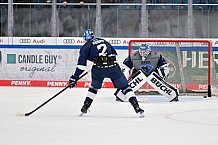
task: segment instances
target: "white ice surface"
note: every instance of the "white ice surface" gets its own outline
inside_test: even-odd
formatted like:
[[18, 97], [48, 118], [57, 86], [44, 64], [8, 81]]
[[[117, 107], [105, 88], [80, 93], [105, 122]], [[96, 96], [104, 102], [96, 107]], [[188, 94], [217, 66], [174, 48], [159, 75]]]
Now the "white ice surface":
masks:
[[0, 145], [218, 145], [218, 97], [209, 98], [195, 97], [180, 97], [181, 102], [168, 102], [165, 97], [157, 96], [152, 96], [146, 97], [145, 102], [139, 104], [145, 111], [145, 118], [139, 118], [131, 106], [128, 102], [122, 103], [114, 101], [113, 93], [115, 89], [101, 89], [90, 108], [90, 113], [82, 117], [78, 116], [88, 89], [80, 88], [75, 88], [67, 90], [58, 96], [31, 115], [27, 117], [19, 117], [14, 115], [18, 112], [26, 113], [31, 111], [59, 92], [63, 88], [9, 87], [0, 87]]

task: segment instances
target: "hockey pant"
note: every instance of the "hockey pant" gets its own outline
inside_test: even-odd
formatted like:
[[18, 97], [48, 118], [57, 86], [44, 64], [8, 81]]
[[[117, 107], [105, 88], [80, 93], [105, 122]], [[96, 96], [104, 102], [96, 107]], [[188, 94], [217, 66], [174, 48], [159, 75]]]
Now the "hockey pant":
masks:
[[[139, 72], [138, 70], [129, 81], [129, 85], [132, 89], [134, 92], [140, 88], [141, 86], [147, 82], [156, 90], [161, 94], [167, 97], [169, 101], [170, 101], [179, 96], [179, 92], [177, 88], [174, 87], [168, 83], [164, 80], [155, 72], [154, 71], [147, 76], [146, 75], [140, 68]], [[122, 91], [118, 89], [114, 94], [116, 96], [123, 101], [126, 101], [126, 97], [125, 96], [122, 92]]]

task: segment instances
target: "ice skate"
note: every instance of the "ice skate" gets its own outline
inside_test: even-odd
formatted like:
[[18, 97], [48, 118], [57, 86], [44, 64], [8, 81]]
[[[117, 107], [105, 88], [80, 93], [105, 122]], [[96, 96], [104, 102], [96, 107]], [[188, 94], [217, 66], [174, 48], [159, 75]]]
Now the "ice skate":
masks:
[[82, 116], [87, 113], [89, 109], [88, 109], [90, 106], [93, 100], [88, 97], [86, 97], [86, 101], [85, 99], [84, 104], [82, 108], [81, 107], [81, 112], [79, 116]]
[[144, 117], [144, 110], [142, 109], [138, 106], [136, 107], [134, 107], [134, 109], [137, 114], [139, 114], [139, 117], [142, 117], [140, 118]]
[[81, 108], [81, 112], [79, 116], [82, 116], [88, 112], [88, 107], [89, 106], [85, 105]]
[[144, 113], [143, 115], [144, 111], [144, 110], [140, 108], [137, 100], [136, 97], [131, 97], [129, 100], [129, 101], [133, 107], [136, 113], [139, 114], [139, 117], [144, 117]]

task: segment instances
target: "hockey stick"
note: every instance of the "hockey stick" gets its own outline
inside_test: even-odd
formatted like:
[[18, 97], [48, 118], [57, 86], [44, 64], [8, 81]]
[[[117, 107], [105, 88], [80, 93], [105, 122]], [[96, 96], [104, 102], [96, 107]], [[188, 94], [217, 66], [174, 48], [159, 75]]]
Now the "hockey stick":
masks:
[[[63, 92], [71, 86], [69, 85], [67, 86], [52, 97], [39, 106], [33, 110], [27, 113], [18, 113], [20, 112], [16, 113], [16, 116], [28, 116], [35, 112], [36, 111], [49, 102]], [[78, 80], [85, 76], [85, 75], [89, 73], [87, 72], [86, 72], [80, 76]]]

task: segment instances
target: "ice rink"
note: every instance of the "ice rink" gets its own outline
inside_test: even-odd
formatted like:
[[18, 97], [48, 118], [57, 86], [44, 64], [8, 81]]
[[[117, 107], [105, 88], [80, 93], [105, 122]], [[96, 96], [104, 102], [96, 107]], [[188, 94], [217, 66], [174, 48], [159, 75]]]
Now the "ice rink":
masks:
[[90, 113], [81, 117], [78, 116], [88, 89], [86, 88], [75, 88], [67, 90], [31, 115], [27, 117], [22, 117], [14, 115], [18, 112], [26, 113], [31, 111], [59, 92], [63, 88], [48, 88], [26, 87], [0, 87], [0, 112], [2, 115], [0, 118], [0, 145], [218, 145], [218, 97], [207, 98], [199, 97], [180, 97], [180, 102], [168, 102], [165, 97], [159, 96], [146, 96], [148, 97], [138, 98], [144, 101], [139, 104], [145, 111], [145, 118], [139, 118], [131, 106], [128, 102], [122, 103], [116, 102], [113, 94], [116, 89], [103, 89], [99, 90], [98, 94], [90, 109]]

